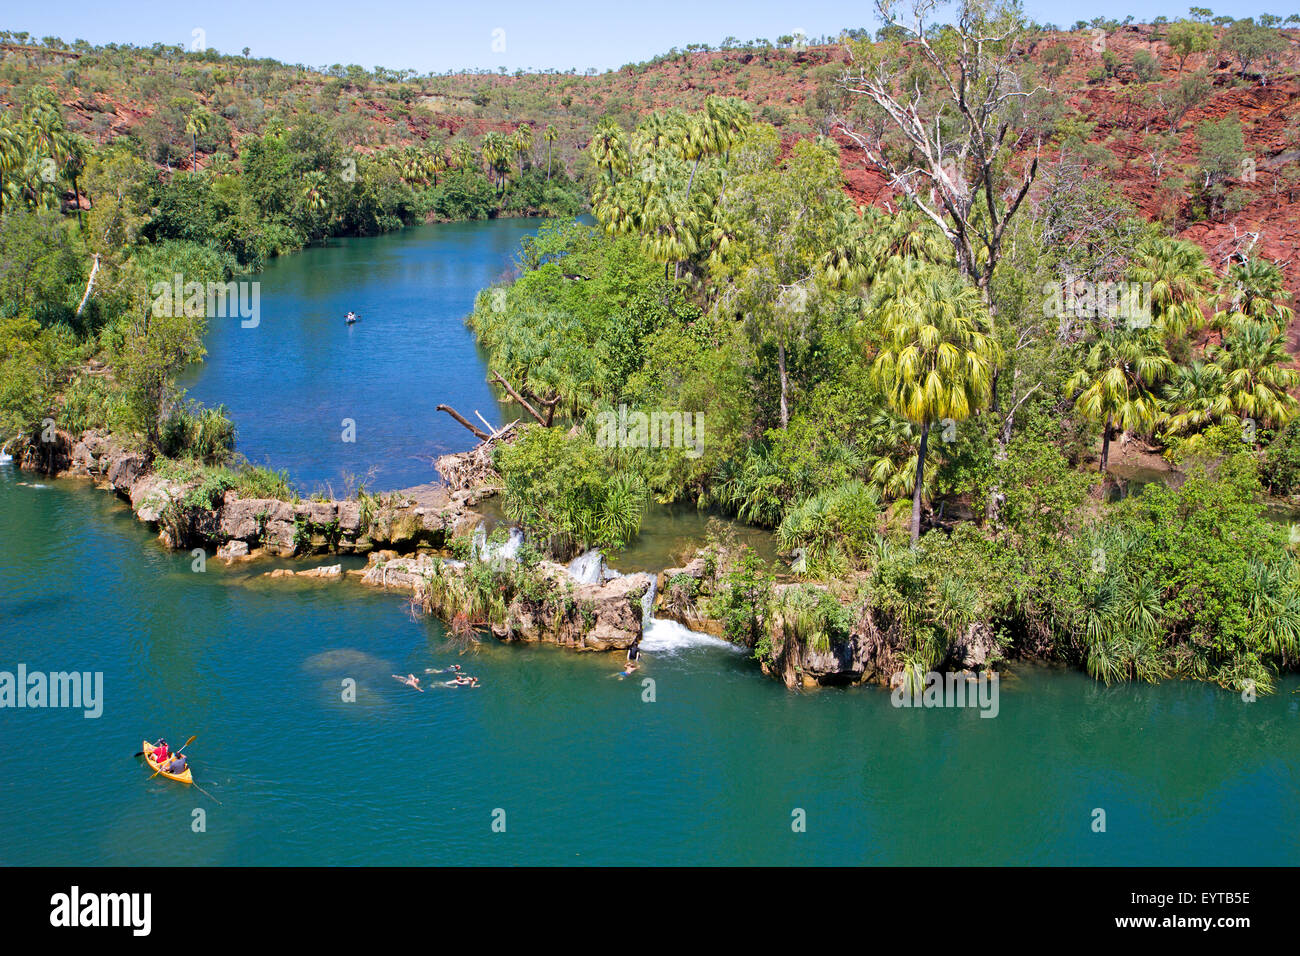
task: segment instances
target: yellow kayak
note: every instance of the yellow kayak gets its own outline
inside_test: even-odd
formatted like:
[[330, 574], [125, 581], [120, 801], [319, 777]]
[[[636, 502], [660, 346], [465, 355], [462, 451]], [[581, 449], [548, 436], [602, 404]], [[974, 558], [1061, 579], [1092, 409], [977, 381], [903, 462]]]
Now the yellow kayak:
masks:
[[142, 747], [144, 751], [144, 756], [151, 770], [156, 771], [161, 775], [170, 779], [187, 784], [193, 783], [190, 769], [187, 763], [186, 768], [179, 774], [174, 774], [160, 769], [152, 754], [153, 745], [149, 741], [144, 741]]

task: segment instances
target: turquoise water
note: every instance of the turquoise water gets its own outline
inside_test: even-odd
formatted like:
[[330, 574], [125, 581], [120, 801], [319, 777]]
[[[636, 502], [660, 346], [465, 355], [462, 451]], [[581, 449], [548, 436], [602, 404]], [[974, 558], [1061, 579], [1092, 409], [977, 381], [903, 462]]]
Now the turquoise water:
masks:
[[[618, 681], [616, 657], [488, 643], [462, 655], [437, 621], [411, 616], [401, 597], [342, 583], [268, 580], [269, 564], [193, 572], [190, 555], [167, 553], [114, 497], [80, 482], [39, 480], [0, 465], [0, 670], [103, 671], [105, 703], [99, 720], [71, 710], [0, 710], [0, 864], [1300, 864], [1300, 681], [1287, 679], [1276, 694], [1251, 703], [1202, 684], [1101, 687], [1078, 673], [1023, 666], [1003, 681], [996, 719], [971, 710], [897, 709], [874, 687], [795, 693], [761, 675], [751, 660], [720, 642], [656, 625], [647, 636], [642, 677], [654, 680], [652, 703], [639, 681]], [[229, 364], [271, 375], [258, 341], [235, 330], [215, 347], [193, 391], [234, 408], [248, 456], [327, 480], [351, 465], [345, 453], [283, 425], [327, 392], [305, 369], [287, 371], [259, 394]], [[406, 448], [408, 428], [398, 417], [432, 381], [471, 389], [484, 378], [470, 339], [446, 370], [413, 361], [366, 396], [380, 433]], [[161, 734], [175, 745], [197, 733], [189, 752], [199, 792], [149, 775], [134, 754], [142, 737]], [[388, 273], [384, 294], [399, 299], [430, 283], [411, 250], [440, 248], [427, 229], [378, 240], [406, 265]], [[482, 678], [481, 689], [413, 692], [390, 676], [456, 663]], [[357, 342], [331, 328], [329, 340], [302, 339], [316, 374], [332, 377]], [[696, 528], [697, 517], [683, 512], [627, 559], [647, 566], [673, 551], [673, 532]], [[322, 248], [276, 265], [302, 273], [335, 272], [340, 250]], [[499, 274], [508, 251], [482, 238], [480, 274]], [[390, 485], [427, 479], [414, 463], [384, 461]], [[445, 384], [436, 399], [487, 411], [485, 394], [464, 398]], [[468, 237], [502, 228], [488, 223], [453, 228]], [[1095, 808], [1106, 811], [1106, 833], [1091, 831]], [[206, 833], [191, 830], [194, 809], [206, 811]], [[356, 702], [342, 700], [343, 680], [356, 681]], [[792, 832], [795, 810], [806, 812], [806, 832]], [[491, 829], [496, 810], [504, 811], [505, 833]], [[303, 313], [285, 292], [278, 308]]]

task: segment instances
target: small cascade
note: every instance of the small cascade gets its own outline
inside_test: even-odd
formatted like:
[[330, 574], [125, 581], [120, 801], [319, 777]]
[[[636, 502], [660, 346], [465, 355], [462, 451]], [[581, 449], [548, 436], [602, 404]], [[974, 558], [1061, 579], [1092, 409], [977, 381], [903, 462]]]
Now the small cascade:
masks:
[[568, 573], [577, 583], [590, 584], [601, 583], [604, 579], [604, 557], [600, 549], [592, 549], [576, 557], [567, 567]]
[[642, 604], [643, 614], [642, 619], [643, 631], [649, 627], [651, 623], [657, 586], [657, 576], [652, 574], [650, 584], [646, 592], [642, 598]]
[[474, 531], [471, 541], [470, 556], [473, 559], [487, 560], [487, 552], [487, 531], [481, 526]]
[[719, 638], [703, 633], [692, 631], [677, 621], [663, 618], [650, 618], [644, 629], [639, 648], [643, 652], [671, 654], [681, 650], [698, 647], [709, 647], [728, 650], [738, 653], [743, 653], [745, 649]]
[[13, 456], [7, 453], [7, 449], [12, 442], [12, 438], [11, 441], [5, 443], [3, 447], [0, 447], [0, 464], [8, 464], [13, 462]]
[[521, 528], [516, 527], [511, 529], [508, 539], [500, 548], [496, 555], [507, 560], [516, 560], [519, 552], [524, 542], [524, 534]]
[[474, 532], [471, 544], [471, 558], [483, 561], [491, 561], [500, 562], [517, 560], [518, 554], [524, 542], [524, 534], [521, 528], [512, 528], [506, 541], [500, 544], [488, 543], [486, 530], [481, 527]]

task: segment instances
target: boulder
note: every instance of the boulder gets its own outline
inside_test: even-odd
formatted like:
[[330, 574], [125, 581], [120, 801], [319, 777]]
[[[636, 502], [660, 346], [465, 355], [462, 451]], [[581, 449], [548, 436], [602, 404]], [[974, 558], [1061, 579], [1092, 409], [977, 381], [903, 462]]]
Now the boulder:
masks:
[[117, 492], [129, 496], [130, 489], [144, 472], [146, 467], [146, 461], [142, 454], [124, 452], [113, 457], [107, 471], [107, 477], [110, 483]]
[[249, 557], [250, 553], [250, 549], [248, 543], [242, 540], [232, 540], [227, 542], [218, 548], [216, 556], [218, 559], [226, 561], [235, 561]]
[[337, 564], [336, 565], [322, 566], [311, 569], [298, 572], [296, 577], [319, 578], [341, 578], [343, 573], [341, 565]]
[[345, 536], [354, 537], [360, 533], [360, 505], [358, 501], [341, 501], [337, 503], [337, 513], [340, 529]]

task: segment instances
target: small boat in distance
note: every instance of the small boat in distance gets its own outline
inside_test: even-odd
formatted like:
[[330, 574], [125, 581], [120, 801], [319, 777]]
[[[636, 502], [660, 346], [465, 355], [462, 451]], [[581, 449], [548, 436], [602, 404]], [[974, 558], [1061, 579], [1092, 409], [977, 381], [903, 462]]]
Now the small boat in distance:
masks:
[[347, 324], [353, 324], [359, 320], [360, 316], [353, 312], [349, 311], [346, 316], [345, 320]]

